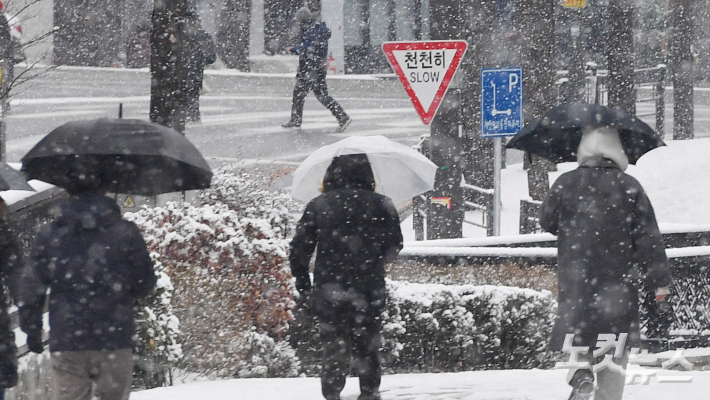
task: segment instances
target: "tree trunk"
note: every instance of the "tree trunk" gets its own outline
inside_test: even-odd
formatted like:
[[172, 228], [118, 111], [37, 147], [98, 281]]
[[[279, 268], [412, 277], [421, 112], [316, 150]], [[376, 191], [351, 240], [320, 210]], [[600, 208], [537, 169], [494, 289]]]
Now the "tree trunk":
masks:
[[294, 23], [294, 17], [297, 10], [304, 5], [303, 0], [264, 0], [264, 16], [265, 24], [264, 28], [265, 46], [265, 51], [269, 54], [279, 54], [286, 46], [291, 45], [288, 43], [290, 36], [291, 28]]
[[[467, 182], [480, 187], [489, 189], [493, 188], [494, 159], [493, 140], [481, 137], [481, 69], [497, 66], [491, 64], [493, 45], [490, 39], [493, 35], [493, 28], [495, 20], [495, 12], [496, 0], [464, 0], [459, 14], [461, 19], [458, 26], [454, 27], [458, 32], [456, 37], [467, 41], [469, 46], [458, 73], [462, 89], [462, 121], [464, 137], [464, 178]], [[432, 19], [430, 27], [431, 37], [435, 40], [435, 33], [440, 27], [436, 26]]]
[[[556, 105], [555, 80], [556, 70], [554, 62], [555, 58], [555, 44], [554, 3], [546, 0], [531, 0], [518, 3], [517, 14], [518, 30], [521, 35], [520, 47], [521, 63], [523, 70], [523, 85], [524, 91], [523, 106], [524, 123], [538, 117]], [[528, 156], [528, 190], [530, 198], [540, 201], [544, 199], [549, 189], [549, 183], [548, 172], [556, 170], [556, 164], [536, 156]]]
[[673, 113], [674, 117], [673, 136], [675, 140], [694, 138], [694, 110], [693, 87], [693, 57], [691, 51], [691, 46], [693, 31], [693, 22], [691, 13], [693, 0], [671, 0], [671, 15], [672, 31], [670, 41], [670, 58], [669, 62], [673, 87], [674, 108]]
[[187, 57], [186, 23], [188, 16], [188, 0], [155, 0], [152, 18], [151, 45], [151, 87], [150, 118], [152, 122], [172, 128], [180, 132], [184, 132], [185, 126], [186, 98], [185, 84], [187, 80]]
[[607, 60], [609, 69], [608, 86], [608, 105], [631, 114], [636, 114], [636, 94], [633, 77], [634, 65], [634, 48], [633, 41], [634, 9], [632, 0], [610, 0], [608, 8], [608, 20], [610, 24], [610, 30]]
[[251, 0], [224, 0], [220, 14], [218, 30], [216, 37], [217, 47], [220, 58], [228, 68], [236, 69], [247, 72], [250, 70], [249, 61], [249, 42], [250, 36], [249, 32], [251, 17]]

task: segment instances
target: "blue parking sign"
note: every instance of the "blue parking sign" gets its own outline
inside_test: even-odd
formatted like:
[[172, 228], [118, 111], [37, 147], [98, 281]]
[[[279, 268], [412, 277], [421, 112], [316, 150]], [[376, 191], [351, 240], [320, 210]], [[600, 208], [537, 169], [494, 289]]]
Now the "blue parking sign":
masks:
[[522, 68], [514, 67], [515, 68], [481, 69], [481, 111], [482, 137], [498, 137], [515, 135], [523, 126], [522, 102], [523, 98], [522, 81], [523, 75]]

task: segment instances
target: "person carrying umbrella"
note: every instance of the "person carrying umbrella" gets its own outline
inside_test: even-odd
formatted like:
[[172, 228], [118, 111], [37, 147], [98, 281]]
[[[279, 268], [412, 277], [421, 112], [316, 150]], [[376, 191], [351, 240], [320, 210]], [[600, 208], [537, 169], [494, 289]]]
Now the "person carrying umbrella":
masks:
[[20, 327], [28, 335], [27, 342], [30, 351], [42, 353], [42, 317], [46, 296], [49, 288], [49, 321], [51, 328], [49, 343], [54, 391], [58, 400], [90, 400], [94, 393], [103, 400], [128, 400], [132, 384], [133, 359], [132, 354], [134, 329], [133, 304], [135, 300], [148, 295], [156, 285], [156, 277], [146, 244], [137, 226], [123, 219], [119, 208], [113, 199], [105, 196], [106, 179], [90, 159], [76, 158], [75, 168], [69, 172], [68, 180], [73, 183], [67, 187], [72, 197], [61, 208], [57, 218], [42, 228], [33, 241], [28, 263], [19, 277], [19, 304]]
[[[386, 308], [385, 262], [394, 259], [402, 247], [402, 238], [397, 211], [389, 197], [375, 193], [375, 181], [368, 157], [364, 154], [349, 154], [334, 157], [323, 178], [322, 194], [309, 202], [297, 226], [296, 233], [291, 243], [289, 260], [298, 292], [307, 299], [311, 310], [320, 320], [321, 340], [323, 344], [322, 393], [326, 400], [339, 400], [349, 369], [349, 354], [352, 353], [361, 388], [360, 400], [380, 400], [381, 368], [379, 358], [381, 312]], [[309, 263], [314, 250], [316, 254], [313, 285], [309, 275]]]
[[[656, 291], [656, 299], [661, 302], [669, 292], [671, 277], [662, 239], [650, 201], [638, 181], [624, 172], [630, 161], [617, 128], [606, 126], [583, 130], [576, 153], [578, 168], [562, 175], [556, 180], [541, 207], [540, 224], [543, 229], [558, 236], [558, 263], [559, 307], [550, 342], [551, 350], [569, 350], [571, 345], [592, 349], [600, 347], [599, 334], [613, 334], [621, 343], [623, 334], [628, 335], [622, 349], [614, 354], [613, 363], [624, 369], [628, 359], [628, 348], [640, 346], [639, 319], [639, 272], [644, 276], [648, 287]], [[589, 362], [589, 368], [569, 371], [568, 382], [574, 387], [569, 399], [580, 400], [587, 399], [604, 400], [621, 399], [624, 386], [624, 376], [612, 368], [598, 368], [605, 354], [604, 349], [580, 355], [580, 361]], [[593, 369], [597, 372], [597, 384], [595, 389]]]

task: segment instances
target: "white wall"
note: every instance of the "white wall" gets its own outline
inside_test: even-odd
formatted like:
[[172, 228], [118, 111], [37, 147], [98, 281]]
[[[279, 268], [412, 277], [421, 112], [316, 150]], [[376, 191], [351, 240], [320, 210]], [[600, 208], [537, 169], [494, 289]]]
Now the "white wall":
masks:
[[344, 74], [344, 58], [345, 54], [344, 49], [344, 0], [328, 0], [321, 3], [321, 18], [331, 30], [331, 37], [329, 41], [329, 51], [335, 59], [336, 74]]

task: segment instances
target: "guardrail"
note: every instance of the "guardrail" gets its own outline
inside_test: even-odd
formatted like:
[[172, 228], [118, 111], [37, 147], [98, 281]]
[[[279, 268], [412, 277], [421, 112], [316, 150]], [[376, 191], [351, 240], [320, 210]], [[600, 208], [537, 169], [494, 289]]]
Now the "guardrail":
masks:
[[[710, 346], [710, 226], [699, 226], [691, 228], [672, 226], [661, 226], [662, 233], [674, 280], [668, 300], [670, 311], [655, 303], [647, 290], [642, 298], [642, 326], [646, 327], [651, 337], [647, 338], [646, 345], [653, 350]], [[543, 265], [556, 269], [556, 237], [548, 233], [532, 234], [502, 237], [447, 239], [416, 242], [408, 242], [400, 253], [400, 258], [459, 265], [464, 262], [473, 268], [484, 267], [492, 263], [515, 262], [521, 265]]]

